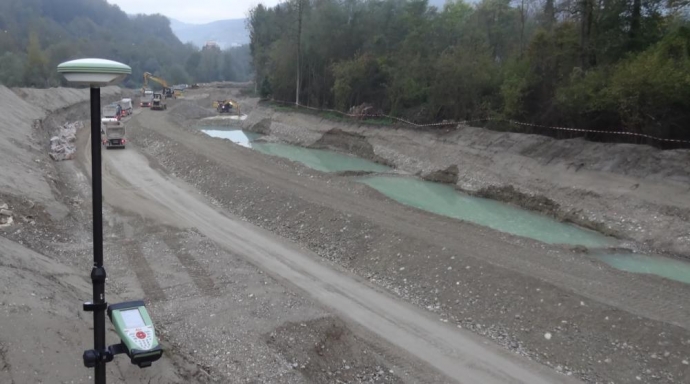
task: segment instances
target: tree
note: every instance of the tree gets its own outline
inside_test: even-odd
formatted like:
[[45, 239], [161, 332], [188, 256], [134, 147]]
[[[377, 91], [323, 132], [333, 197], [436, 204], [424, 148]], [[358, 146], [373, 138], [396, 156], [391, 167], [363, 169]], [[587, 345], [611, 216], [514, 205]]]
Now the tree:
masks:
[[32, 32], [29, 38], [29, 43], [27, 47], [27, 61], [24, 73], [24, 83], [31, 86], [38, 87], [45, 87], [48, 81], [47, 68], [47, 60], [41, 48], [37, 34]]
[[6, 52], [0, 56], [0, 84], [10, 87], [20, 86], [23, 82], [23, 76], [24, 62], [18, 55], [10, 52]]
[[251, 10], [248, 19], [251, 41], [249, 51], [257, 85], [263, 95], [272, 95], [275, 99], [344, 110], [364, 102], [374, 104], [391, 114], [419, 121], [480, 118], [495, 114], [532, 123], [554, 125], [574, 125], [603, 130], [626, 128], [671, 136], [680, 131], [689, 139], [690, 117], [686, 114], [685, 87], [688, 71], [686, 64], [687, 49], [681, 49], [690, 20], [682, 11], [688, 0], [546, 0], [538, 6], [530, 0], [483, 0], [471, 6], [461, 0], [446, 3], [442, 9], [428, 6], [427, 0], [292, 0], [272, 7], [258, 6]]

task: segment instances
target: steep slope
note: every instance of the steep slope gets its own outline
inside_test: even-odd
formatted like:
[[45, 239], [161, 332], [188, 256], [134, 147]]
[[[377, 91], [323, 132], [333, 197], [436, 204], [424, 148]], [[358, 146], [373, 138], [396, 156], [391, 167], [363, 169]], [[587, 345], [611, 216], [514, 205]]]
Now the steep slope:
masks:
[[[49, 213], [58, 217], [66, 214], [66, 209], [55, 197], [55, 181], [51, 178], [54, 173], [54, 165], [47, 155], [48, 139], [52, 133], [46, 131], [40, 122], [50, 113], [88, 100], [89, 92], [85, 89], [54, 88], [45, 90], [29, 89], [18, 89], [16, 93], [0, 84], [0, 156], [0, 193], [20, 196], [45, 206]], [[108, 87], [101, 90], [102, 97], [112, 97], [120, 92], [120, 87]], [[45, 142], [45, 147], [35, 144]]]

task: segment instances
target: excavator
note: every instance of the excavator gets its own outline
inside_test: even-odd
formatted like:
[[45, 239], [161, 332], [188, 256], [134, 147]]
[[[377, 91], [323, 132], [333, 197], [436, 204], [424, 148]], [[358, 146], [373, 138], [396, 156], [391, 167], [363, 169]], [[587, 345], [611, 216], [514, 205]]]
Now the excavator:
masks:
[[240, 115], [240, 107], [238, 103], [232, 100], [221, 100], [213, 102], [213, 107], [216, 108], [217, 112], [220, 113], [231, 113], [234, 108], [236, 110], [238, 115]]
[[164, 79], [154, 76], [150, 72], [145, 72], [143, 76], [142, 96], [145, 96], [145, 93], [148, 88], [148, 81], [149, 79], [159, 84], [163, 87], [163, 95], [167, 98], [171, 98], [175, 96], [172, 90]]

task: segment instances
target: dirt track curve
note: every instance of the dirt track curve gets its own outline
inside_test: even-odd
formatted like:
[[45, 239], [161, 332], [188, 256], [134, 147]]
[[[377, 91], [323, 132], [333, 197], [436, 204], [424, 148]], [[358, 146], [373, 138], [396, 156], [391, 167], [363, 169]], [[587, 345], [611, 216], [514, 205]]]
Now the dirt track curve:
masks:
[[[153, 169], [146, 158], [131, 145], [124, 151], [104, 151], [104, 188], [106, 201], [111, 205], [120, 206], [150, 218], [157, 218], [164, 223], [185, 227], [194, 227], [227, 250], [240, 255], [280, 280], [298, 287], [324, 305], [333, 309], [342, 316], [439, 370], [448, 377], [464, 383], [546, 383], [575, 381], [528, 360], [519, 357], [488, 343], [472, 333], [457, 329], [371, 286], [357, 277], [338, 271], [319, 261], [317, 256], [213, 206], [188, 185], [176, 179], [165, 176]], [[144, 111], [133, 119], [148, 115], [150, 111]], [[82, 154], [91, 153], [87, 148]], [[88, 155], [84, 160], [88, 164]]]

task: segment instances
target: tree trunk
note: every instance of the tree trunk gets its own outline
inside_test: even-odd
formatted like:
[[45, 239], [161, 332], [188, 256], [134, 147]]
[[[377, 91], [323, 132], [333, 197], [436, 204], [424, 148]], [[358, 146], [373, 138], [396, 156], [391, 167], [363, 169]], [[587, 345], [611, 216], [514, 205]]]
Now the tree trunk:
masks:
[[296, 100], [295, 104], [299, 107], [300, 85], [301, 59], [301, 36], [302, 14], [302, 0], [298, 0], [298, 21], [297, 44], [297, 65], [296, 88]]
[[591, 35], [593, 19], [593, 0], [581, 0], [581, 22], [580, 45], [580, 56], [582, 69], [585, 70], [594, 64], [595, 60], [590, 48], [591, 40]]
[[524, 52], [524, 48], [525, 44], [524, 43], [525, 21], [525, 0], [521, 0], [520, 15], [520, 21], [521, 25], [520, 34], [520, 57], [522, 57]]
[[555, 11], [554, 0], [546, 0], [544, 8], [544, 26], [545, 26], [547, 30], [551, 30], [552, 27], [555, 22]]
[[641, 26], [641, 0], [633, 0], [633, 8], [631, 16], [630, 33], [629, 31], [630, 43], [630, 49], [637, 49], [639, 45], [640, 32]]

